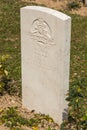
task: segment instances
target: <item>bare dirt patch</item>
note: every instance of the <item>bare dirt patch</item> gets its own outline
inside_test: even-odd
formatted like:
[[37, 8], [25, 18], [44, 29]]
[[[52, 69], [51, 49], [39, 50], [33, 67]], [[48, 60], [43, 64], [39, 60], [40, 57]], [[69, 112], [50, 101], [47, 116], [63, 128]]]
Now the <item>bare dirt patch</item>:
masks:
[[32, 2], [37, 4], [44, 5], [50, 8], [53, 8], [61, 10], [66, 8], [66, 1], [61, 2], [63, 1], [57, 1], [57, 2], [54, 0], [23, 0], [21, 1], [32, 3]]
[[4, 96], [0, 96], [0, 109], [3, 109], [7, 107], [12, 107], [16, 106], [21, 107], [22, 106], [21, 101], [21, 100], [19, 97], [15, 96], [11, 96], [7, 94], [2, 95]]
[[81, 8], [80, 9], [69, 11], [73, 14], [78, 14], [82, 16], [87, 16], [87, 7], [81, 6]]
[[[19, 108], [23, 105], [21, 105], [21, 101], [19, 97], [17, 97], [11, 96], [7, 94], [2, 95], [4, 96], [0, 96], [0, 110], [1, 110], [8, 107], [13, 107], [18, 106]], [[0, 130], [8, 130], [10, 129], [4, 126], [5, 125], [0, 125]]]
[[[65, 0], [57, 1], [57, 2], [54, 0], [21, 0], [23, 1], [33, 3], [31, 2], [36, 3], [42, 5], [46, 5], [47, 7], [52, 8], [59, 10], [63, 10], [61, 11], [66, 10], [67, 10], [67, 2], [70, 0]], [[81, 4], [81, 8], [72, 10], [71, 9], [70, 13], [82, 15], [80, 16], [87, 16], [87, 7], [84, 7], [82, 3]]]
[[[5, 109], [9, 107], [16, 107], [16, 105], [18, 109], [17, 109], [19, 114], [23, 117], [27, 119], [35, 118], [35, 113], [36, 115], [35, 111], [31, 111], [26, 108], [22, 106], [21, 98], [20, 98], [17, 96], [13, 96], [6, 94], [2, 95], [4, 96], [0, 96], [0, 110]], [[44, 127], [40, 126], [40, 123], [39, 126], [38, 130], [45, 130], [49, 127], [47, 126], [50, 126], [56, 130], [59, 130], [59, 126], [55, 123], [45, 121], [44, 124], [45, 126]], [[0, 130], [9, 130], [11, 129], [4, 126], [5, 125], [0, 125]], [[22, 126], [22, 129], [25, 130], [35, 130], [31, 128], [26, 126]]]

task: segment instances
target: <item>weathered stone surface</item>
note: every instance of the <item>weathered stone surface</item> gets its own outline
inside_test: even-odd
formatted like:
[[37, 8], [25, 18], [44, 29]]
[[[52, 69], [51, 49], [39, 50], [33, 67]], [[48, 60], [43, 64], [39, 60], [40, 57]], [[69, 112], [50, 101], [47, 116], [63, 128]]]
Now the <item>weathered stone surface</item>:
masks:
[[71, 21], [70, 17], [62, 13], [48, 8], [36, 6], [27, 6], [22, 8], [21, 9], [21, 37], [22, 67], [22, 91], [23, 105], [29, 108], [30, 109], [35, 109], [37, 113], [38, 112], [49, 114], [56, 122], [60, 124], [64, 118], [68, 117], [67, 116], [66, 109], [67, 111], [67, 104], [65, 100], [67, 91], [69, 88], [69, 70], [70, 50], [70, 43], [71, 25]]
[[85, 0], [85, 6], [87, 6], [87, 0]]

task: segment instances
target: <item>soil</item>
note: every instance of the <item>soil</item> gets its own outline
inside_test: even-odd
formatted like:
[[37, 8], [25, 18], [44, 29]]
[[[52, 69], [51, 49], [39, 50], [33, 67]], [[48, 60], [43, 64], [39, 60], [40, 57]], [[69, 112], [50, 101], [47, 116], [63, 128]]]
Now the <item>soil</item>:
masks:
[[[21, 1], [30, 2], [37, 3], [42, 5], [46, 5], [48, 7], [53, 8], [59, 10], [66, 10], [67, 8], [67, 2], [70, 0], [23, 0]], [[76, 9], [73, 10], [73, 8], [70, 12], [70, 13], [82, 15], [80, 16], [87, 16], [87, 7], [85, 7], [81, 2], [81, 8], [77, 9]], [[56, 3], [56, 1], [57, 1], [57, 2]]]
[[[11, 96], [7, 94], [2, 95], [4, 96], [0, 96], [0, 110], [1, 110], [8, 107], [13, 107], [18, 106], [20, 109], [21, 105], [21, 101], [19, 97]], [[3, 125], [1, 125], [0, 128], [0, 130], [9, 130], [9, 128], [8, 128]]]
[[[2, 96], [0, 96], [0, 110], [4, 109], [5, 108], [12, 107], [16, 107], [16, 105], [18, 109], [17, 110], [21, 116], [25, 118], [30, 119], [36, 117], [34, 115], [36, 114], [35, 111], [31, 111], [28, 109], [22, 106], [21, 98], [20, 98], [17, 96], [12, 96], [6, 93], [7, 94], [5, 94]], [[45, 123], [44, 127], [45, 126], [44, 128], [40, 126], [39, 125], [39, 129], [37, 130], [46, 130], [47, 129], [49, 125], [53, 128], [55, 128], [55, 130], [59, 130], [59, 128], [58, 124], [54, 123], [46, 122]], [[0, 130], [9, 130], [11, 129], [4, 126], [5, 125], [0, 125]], [[33, 129], [26, 126], [22, 126], [23, 129], [26, 130], [31, 130]]]
[[87, 7], [81, 6], [81, 8], [77, 10], [75, 10], [69, 11], [73, 14], [78, 14], [82, 16], [87, 16]]

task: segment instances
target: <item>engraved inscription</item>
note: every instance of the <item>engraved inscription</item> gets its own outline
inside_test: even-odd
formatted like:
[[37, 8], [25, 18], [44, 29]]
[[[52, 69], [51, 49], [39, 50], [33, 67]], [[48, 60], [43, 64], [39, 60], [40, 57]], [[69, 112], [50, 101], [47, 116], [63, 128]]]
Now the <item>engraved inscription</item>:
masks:
[[54, 70], [52, 71], [56, 70], [57, 67], [56, 64], [54, 66], [54, 58], [53, 56], [55, 55], [55, 51], [52, 51], [51, 53], [52, 48], [54, 48], [56, 44], [55, 43], [53, 37], [52, 31], [49, 25], [46, 21], [41, 18], [36, 18], [38, 19], [35, 19], [32, 23], [30, 31], [30, 37], [33, 41], [31, 45], [32, 46], [32, 50], [28, 51], [30, 52], [30, 56], [29, 54], [30, 57], [28, 57], [28, 61], [32, 67], [41, 69], [42, 70]]
[[[55, 50], [51, 56], [51, 53], [49, 47], [39, 46], [36, 45], [38, 44], [34, 44], [33, 46], [33, 50], [30, 50], [30, 53], [27, 60], [28, 64], [34, 68], [37, 68], [44, 71], [50, 70], [51, 71], [56, 71], [58, 67], [57, 61], [56, 58], [57, 57], [55, 53]], [[54, 63], [55, 61], [55, 65]]]
[[37, 18], [39, 19], [34, 20], [31, 27], [31, 31], [30, 34], [32, 39], [33, 39], [38, 43], [44, 45], [50, 45], [55, 44], [53, 41], [52, 33], [50, 28], [46, 21], [45, 21], [41, 18]]

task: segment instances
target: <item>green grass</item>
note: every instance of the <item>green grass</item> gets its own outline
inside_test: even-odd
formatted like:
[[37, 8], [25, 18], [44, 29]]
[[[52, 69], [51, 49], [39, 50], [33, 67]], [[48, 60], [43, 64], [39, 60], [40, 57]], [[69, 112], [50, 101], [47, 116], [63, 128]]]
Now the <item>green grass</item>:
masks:
[[87, 78], [87, 17], [83, 17], [76, 15], [72, 15], [72, 33], [71, 37], [72, 35], [71, 48], [71, 68], [70, 66], [71, 74], [71, 80], [74, 80], [76, 78], [80, 78], [82, 77]]
[[[0, 55], [7, 54], [8, 54], [12, 57], [7, 61], [7, 68], [9, 72], [9, 77], [14, 78], [12, 79], [16, 80], [17, 85], [20, 90], [21, 84], [21, 51], [20, 46], [21, 48], [20, 37], [20, 8], [27, 5], [38, 5], [34, 3], [29, 3], [21, 2], [21, 0], [0, 0]], [[21, 94], [21, 91], [20, 92]]]

